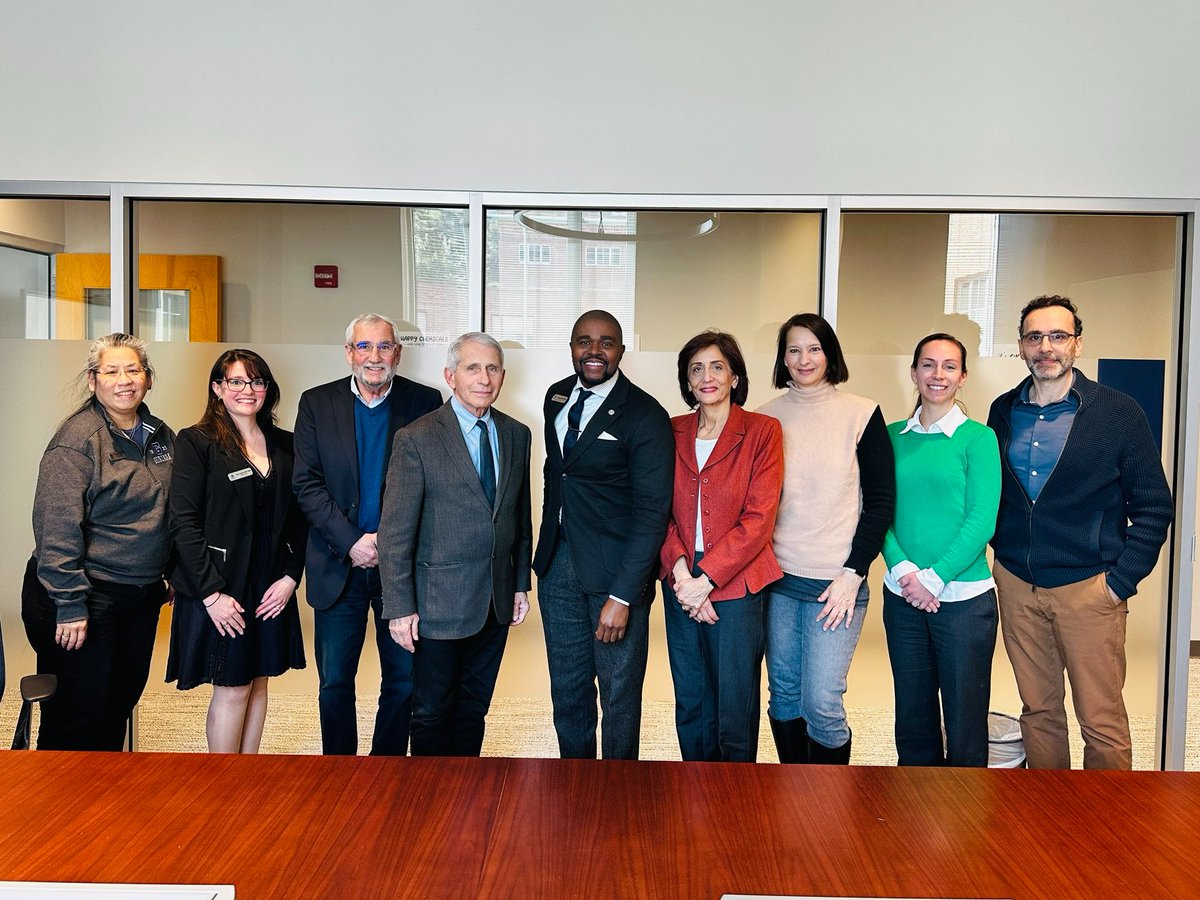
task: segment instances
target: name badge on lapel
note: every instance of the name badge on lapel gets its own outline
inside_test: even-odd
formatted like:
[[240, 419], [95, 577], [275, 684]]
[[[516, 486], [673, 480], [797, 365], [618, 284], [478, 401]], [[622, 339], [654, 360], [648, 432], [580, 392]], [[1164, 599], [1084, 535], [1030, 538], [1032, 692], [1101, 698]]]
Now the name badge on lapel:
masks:
[[234, 482], [252, 475], [252, 470], [249, 466], [245, 468], [234, 472], [229, 473], [228, 476], [229, 481]]
[[564, 403], [568, 400], [568, 396], [559, 394], [556, 394], [551, 397], [551, 402], [560, 403]]

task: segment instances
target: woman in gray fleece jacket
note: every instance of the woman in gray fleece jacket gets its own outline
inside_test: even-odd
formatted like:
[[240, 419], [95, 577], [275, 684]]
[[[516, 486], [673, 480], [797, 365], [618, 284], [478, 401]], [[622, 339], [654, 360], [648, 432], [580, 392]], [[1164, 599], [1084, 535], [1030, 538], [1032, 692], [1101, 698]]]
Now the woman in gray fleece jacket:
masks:
[[28, 638], [38, 656], [38, 671], [58, 676], [57, 694], [44, 705], [37, 745], [42, 749], [121, 750], [130, 716], [146, 685], [160, 610], [168, 595], [164, 581], [171, 545], [166, 521], [174, 435], [142, 402], [153, 381], [144, 341], [119, 332], [99, 339], [91, 345], [84, 374], [90, 397], [60, 427], [46, 449], [40, 465], [33, 512], [35, 551], [26, 570], [22, 593], [22, 616]]

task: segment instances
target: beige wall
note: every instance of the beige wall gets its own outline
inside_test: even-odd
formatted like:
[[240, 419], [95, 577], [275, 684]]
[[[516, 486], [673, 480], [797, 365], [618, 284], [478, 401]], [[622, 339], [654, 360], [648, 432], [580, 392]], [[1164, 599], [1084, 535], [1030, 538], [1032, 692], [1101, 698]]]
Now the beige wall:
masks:
[[42, 200], [0, 199], [0, 243], [43, 252], [61, 252], [66, 242], [64, 220], [64, 201]]
[[[796, 312], [817, 310], [819, 303], [821, 216], [815, 213], [727, 213], [722, 213], [719, 226], [712, 234], [699, 239], [642, 243], [637, 246], [636, 288], [636, 321], [642, 349], [676, 350], [699, 330], [711, 327], [733, 328], [736, 323], [744, 351], [774, 352], [777, 324]], [[669, 214], [638, 213], [638, 230], [670, 227]], [[667, 219], [658, 226], [655, 219]]]
[[86, 253], [108, 253], [110, 245], [110, 204], [106, 201], [64, 201], [64, 211], [66, 238], [65, 252]]
[[[400, 208], [395, 207], [265, 203], [208, 203], [149, 201], [138, 203], [140, 253], [212, 254], [222, 257], [223, 339], [232, 342], [282, 343], [341, 343], [346, 323], [361, 311], [369, 309], [399, 314], [401, 286]], [[313, 266], [326, 264], [339, 266], [339, 287], [333, 290], [314, 287]]]
[[1200, 197], [1200, 172], [1191, 149], [1200, 146], [1198, 15], [1195, 0], [1100, 1], [1084, 6], [1068, 0], [1013, 0], [1007, 3], [792, 2], [681, 4], [610, 0], [601, 8], [552, 0], [462, 0], [452, 3], [296, 0], [286, 6], [219, 0], [194, 6], [113, 0], [98, 8], [75, 6], [72, 16], [53, 3], [8, 3], [0, 35], [0, 83], [19, 86], [0, 95], [0, 154], [6, 178], [611, 192]]
[[[1178, 218], [1165, 216], [1000, 215], [995, 324], [998, 352], [1012, 356], [1020, 310], [1028, 300], [1041, 294], [1065, 294], [1077, 302], [1085, 323], [1085, 344], [1089, 357], [1163, 358], [1171, 348], [1174, 305], [1179, 289], [1175, 268], [1180, 239]], [[948, 216], [943, 213], [849, 213], [844, 216], [838, 306], [839, 337], [851, 353], [910, 354], [913, 343], [924, 334], [943, 329], [959, 335], [974, 350], [967, 333], [972, 323], [948, 320], [944, 312]]]
[[0, 198], [0, 243], [51, 253], [64, 252], [109, 252], [109, 203], [105, 200], [77, 200]]
[[948, 218], [943, 214], [879, 214], [857, 213], [843, 216], [838, 309], [839, 338], [846, 352], [857, 353], [905, 354], [919, 336], [943, 329]]

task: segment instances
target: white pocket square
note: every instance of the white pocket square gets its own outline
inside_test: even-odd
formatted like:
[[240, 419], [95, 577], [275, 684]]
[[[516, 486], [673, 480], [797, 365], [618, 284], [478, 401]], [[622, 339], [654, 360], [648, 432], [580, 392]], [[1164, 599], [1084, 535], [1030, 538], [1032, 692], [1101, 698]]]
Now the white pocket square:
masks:
[[618, 441], [617, 437], [611, 434], [606, 431], [602, 431], [598, 436], [598, 440]]

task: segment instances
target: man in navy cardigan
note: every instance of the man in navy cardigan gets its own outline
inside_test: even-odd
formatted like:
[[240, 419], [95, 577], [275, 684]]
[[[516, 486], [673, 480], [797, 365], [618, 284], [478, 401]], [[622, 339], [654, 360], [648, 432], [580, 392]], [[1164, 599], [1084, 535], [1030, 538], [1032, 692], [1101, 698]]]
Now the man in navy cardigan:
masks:
[[1128, 599], [1155, 566], [1174, 510], [1157, 445], [1142, 409], [1128, 396], [1090, 380], [1072, 366], [1082, 347], [1082, 323], [1071, 300], [1057, 295], [1034, 298], [1022, 311], [1019, 329], [1021, 355], [1032, 375], [992, 404], [987, 424], [995, 430], [1001, 447], [1002, 496], [993, 546], [1003, 636], [1022, 700], [1021, 728], [1030, 768], [1070, 768], [1063, 672], [1069, 676], [1076, 714], [1084, 739], [1084, 768], [1131, 769], [1132, 759], [1128, 720], [1122, 694], [1126, 673], [1125, 640]]
[[439, 391], [396, 374], [402, 352], [396, 324], [384, 315], [366, 314], [354, 318], [345, 332], [345, 355], [352, 374], [305, 391], [299, 402], [296, 424], [293, 486], [299, 504], [311, 524], [306, 562], [306, 598], [314, 610], [314, 643], [319, 682], [319, 710], [324, 754], [354, 755], [358, 746], [355, 682], [369, 618], [373, 619], [381, 672], [380, 695], [371, 746], [371, 755], [406, 755], [412, 704], [412, 656], [391, 639], [387, 620], [382, 617], [382, 590], [378, 567], [377, 532], [393, 438], [399, 429], [442, 405]]

